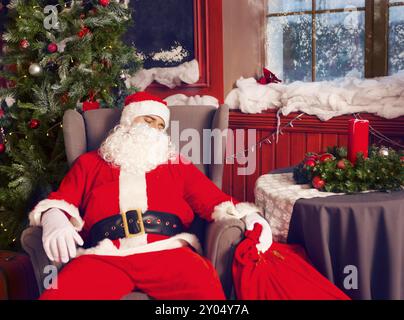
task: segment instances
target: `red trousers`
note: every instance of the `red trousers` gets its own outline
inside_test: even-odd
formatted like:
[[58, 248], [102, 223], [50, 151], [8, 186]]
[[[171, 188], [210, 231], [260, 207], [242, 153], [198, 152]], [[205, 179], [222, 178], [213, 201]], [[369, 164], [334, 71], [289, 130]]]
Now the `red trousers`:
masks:
[[132, 255], [124, 257], [89, 255], [84, 255], [72, 260], [60, 271], [58, 278], [57, 289], [48, 289], [41, 295], [40, 300], [52, 300], [56, 299], [65, 300], [112, 300], [119, 299], [135, 290], [141, 291], [147, 294], [152, 298], [162, 300], [224, 300], [225, 296], [218, 276], [210, 261], [196, 253], [188, 247]]

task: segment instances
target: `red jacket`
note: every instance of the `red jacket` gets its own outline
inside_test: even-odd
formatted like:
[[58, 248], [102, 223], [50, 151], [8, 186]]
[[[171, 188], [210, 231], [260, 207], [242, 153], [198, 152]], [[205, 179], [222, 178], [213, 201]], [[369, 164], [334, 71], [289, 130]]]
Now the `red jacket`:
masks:
[[[56, 207], [62, 209], [71, 217], [71, 221], [78, 231], [82, 229], [84, 223], [83, 236], [87, 234], [93, 225], [99, 221], [121, 212], [140, 208], [144, 211], [153, 210], [176, 214], [181, 220], [186, 228], [190, 226], [196, 214], [209, 221], [223, 218], [232, 212], [238, 218], [248, 213], [243, 206], [243, 212], [237, 212], [236, 206], [239, 202], [223, 192], [219, 188], [191, 163], [178, 159], [161, 165], [146, 174], [137, 176], [131, 175], [105, 162], [99, 155], [97, 151], [92, 151], [79, 157], [63, 180], [58, 190], [51, 193], [47, 199], [40, 202], [30, 214], [31, 225], [40, 225], [40, 215], [49, 208]], [[162, 236], [148, 234], [148, 243], [162, 238]], [[257, 211], [256, 206], [251, 206], [253, 211]]]

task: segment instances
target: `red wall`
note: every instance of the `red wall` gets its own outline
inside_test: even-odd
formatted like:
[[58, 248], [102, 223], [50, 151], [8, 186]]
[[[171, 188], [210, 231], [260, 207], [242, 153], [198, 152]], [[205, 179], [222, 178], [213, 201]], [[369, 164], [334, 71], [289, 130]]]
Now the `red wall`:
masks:
[[[279, 136], [279, 143], [264, 144], [255, 151], [256, 157], [256, 171], [252, 174], [247, 176], [237, 175], [237, 168], [242, 167], [236, 163], [225, 165], [223, 188], [224, 191], [240, 200], [254, 202], [254, 186], [258, 177], [269, 172], [274, 169], [288, 167], [298, 164], [303, 158], [306, 152], [324, 152], [328, 146], [347, 146], [347, 140], [348, 120], [353, 116], [340, 116], [323, 123], [316, 116], [305, 115], [299, 120], [294, 122], [294, 126], [284, 130], [284, 134]], [[276, 130], [277, 120], [275, 111], [269, 111], [262, 114], [243, 114], [235, 110], [230, 116], [230, 129], [256, 129], [257, 141], [271, 134]], [[369, 120], [371, 126], [404, 146], [404, 117], [389, 120], [371, 115], [361, 115], [361, 117]], [[292, 114], [286, 117], [282, 117], [282, 127], [298, 115]], [[371, 142], [381, 144], [376, 140], [371, 136]], [[246, 140], [241, 148], [247, 149]]]

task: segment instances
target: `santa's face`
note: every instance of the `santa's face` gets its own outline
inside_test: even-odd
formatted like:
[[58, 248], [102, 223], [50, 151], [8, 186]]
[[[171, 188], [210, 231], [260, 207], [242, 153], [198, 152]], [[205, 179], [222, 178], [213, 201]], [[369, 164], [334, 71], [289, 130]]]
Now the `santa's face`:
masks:
[[162, 163], [166, 163], [170, 159], [175, 157], [175, 148], [171, 143], [169, 137], [165, 131], [164, 121], [160, 117], [152, 116], [139, 116], [134, 119], [131, 125], [119, 124], [114, 129], [100, 147], [99, 152], [102, 158], [109, 163], [131, 173], [138, 174], [143, 174], [152, 170]]
[[161, 117], [153, 115], [146, 115], [144, 116], [139, 116], [134, 119], [132, 123], [134, 125], [139, 123], [143, 123], [146, 124], [152, 128], [162, 131], [164, 130], [165, 126], [164, 120]]

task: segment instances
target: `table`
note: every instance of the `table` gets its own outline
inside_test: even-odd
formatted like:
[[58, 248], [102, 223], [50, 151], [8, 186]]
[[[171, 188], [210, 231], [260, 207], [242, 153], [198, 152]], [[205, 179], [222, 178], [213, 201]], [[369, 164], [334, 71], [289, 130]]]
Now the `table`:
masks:
[[[404, 299], [404, 190], [390, 193], [376, 192], [360, 194], [331, 196], [324, 198], [298, 199], [294, 205], [287, 239], [287, 243], [298, 243], [304, 246], [314, 266], [324, 275], [353, 299]], [[344, 279], [348, 285], [347, 290], [344, 286]]]

